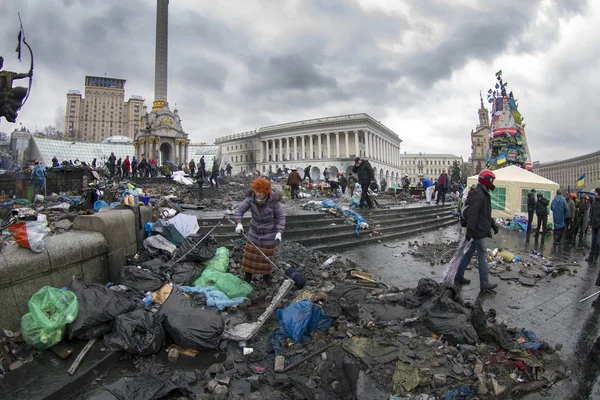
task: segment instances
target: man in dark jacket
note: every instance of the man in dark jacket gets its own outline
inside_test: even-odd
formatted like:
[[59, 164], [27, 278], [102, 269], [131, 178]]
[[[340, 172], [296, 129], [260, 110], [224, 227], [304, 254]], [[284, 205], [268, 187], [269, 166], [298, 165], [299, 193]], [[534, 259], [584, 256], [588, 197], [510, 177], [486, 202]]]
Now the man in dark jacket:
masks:
[[293, 167], [289, 175], [287, 180], [287, 184], [290, 185], [291, 191], [291, 199], [298, 198], [299, 185], [302, 179], [301, 179], [300, 175], [297, 171], [297, 168]]
[[348, 185], [348, 179], [342, 174], [344, 173], [339, 173], [338, 182], [341, 188], [342, 194], [345, 194], [346, 188]]
[[530, 233], [532, 229], [533, 218], [536, 206], [536, 190], [532, 188], [529, 194], [528, 195], [527, 201], [528, 219], [528, 223], [527, 232]]
[[567, 193], [566, 198], [567, 203], [569, 210], [567, 217], [565, 218], [566, 238], [567, 241], [573, 239], [573, 231], [575, 222], [576, 210], [576, 205], [575, 201], [576, 195], [573, 193]]
[[357, 174], [358, 182], [361, 186], [362, 190], [359, 206], [362, 209], [365, 202], [369, 209], [374, 207], [368, 195], [369, 186], [374, 180], [374, 172], [369, 162], [360, 158], [361, 157], [355, 157], [355, 164], [352, 170], [352, 172]]
[[575, 238], [579, 232], [579, 246], [583, 245], [582, 244], [585, 217], [589, 210], [589, 204], [586, 199], [586, 195], [576, 198], [576, 214], [573, 233], [573, 238]]
[[442, 205], [446, 204], [445, 203], [445, 197], [447, 192], [450, 187], [450, 179], [448, 175], [444, 169], [438, 179], [438, 194], [436, 202], [436, 205], [438, 205], [441, 199]]
[[199, 162], [199, 171], [198, 169], [199, 178], [204, 178], [205, 172], [205, 163], [204, 156], [202, 155]]
[[312, 180], [310, 174], [311, 165], [308, 165], [304, 170], [304, 176], [303, 180], [308, 179], [310, 184], [311, 182], [312, 184]]
[[485, 243], [485, 237], [491, 237], [490, 231], [492, 228], [497, 235], [498, 229], [491, 215], [491, 199], [489, 191], [495, 189], [493, 182], [495, 178], [495, 174], [489, 170], [482, 170], [479, 175], [477, 188], [468, 196], [465, 206], [468, 208], [465, 211], [467, 222], [466, 240], [473, 240], [467, 251], [461, 259], [455, 280], [456, 284], [469, 284], [470, 280], [464, 278], [465, 271], [475, 251], [477, 251], [478, 257], [478, 264], [481, 292], [491, 291], [498, 286], [489, 282], [487, 259], [488, 255]]
[[591, 249], [588, 257], [585, 261], [597, 263], [599, 251], [598, 244], [598, 232], [600, 228], [600, 188], [595, 188], [594, 193], [594, 197], [591, 208], [590, 214], [590, 218], [592, 230], [591, 245]]
[[548, 207], [547, 209], [549, 203], [548, 199], [544, 198], [542, 193], [540, 191], [537, 195], [537, 200], [535, 204], [535, 211], [537, 218], [537, 225], [535, 235], [536, 239], [539, 235], [539, 232], [541, 227], [543, 228], [542, 233], [543, 237], [546, 235], [547, 231]]

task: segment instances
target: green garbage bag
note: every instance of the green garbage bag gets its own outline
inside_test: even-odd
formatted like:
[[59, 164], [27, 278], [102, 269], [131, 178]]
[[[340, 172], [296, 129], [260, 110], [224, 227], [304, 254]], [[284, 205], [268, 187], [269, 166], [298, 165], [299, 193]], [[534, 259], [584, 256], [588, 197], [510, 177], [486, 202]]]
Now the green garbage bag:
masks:
[[78, 303], [76, 295], [72, 291], [58, 289], [49, 286], [45, 286], [32, 296], [28, 303], [29, 312], [22, 317], [21, 322], [21, 331], [24, 339], [27, 344], [39, 350], [44, 350], [60, 342], [62, 339], [67, 324], [73, 322], [77, 316], [78, 312]]
[[239, 297], [247, 297], [251, 293], [253, 289], [251, 285], [238, 277], [230, 273], [222, 273], [217, 279], [215, 283], [215, 287], [224, 293], [228, 297], [231, 299]]
[[221, 272], [227, 272], [228, 267], [229, 263], [230, 252], [228, 248], [224, 247], [217, 248], [215, 256], [211, 259], [203, 262], [206, 268], [214, 270]]
[[215, 286], [217, 279], [224, 273], [219, 271], [207, 268], [201, 273], [203, 274], [193, 282], [193, 286]]

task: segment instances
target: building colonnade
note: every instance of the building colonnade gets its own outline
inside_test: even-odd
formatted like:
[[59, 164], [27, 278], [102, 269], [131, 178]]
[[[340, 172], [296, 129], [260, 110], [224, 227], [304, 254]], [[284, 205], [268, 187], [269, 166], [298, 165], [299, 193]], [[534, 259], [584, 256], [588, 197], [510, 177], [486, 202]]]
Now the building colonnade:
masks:
[[286, 136], [275, 138], [259, 138], [259, 159], [262, 163], [306, 160], [324, 160], [333, 158], [342, 159], [352, 159], [358, 156], [393, 166], [400, 166], [400, 147], [396, 144], [384, 137], [368, 130], [349, 130], [347, 131], [320, 133], [304, 133], [294, 136]]

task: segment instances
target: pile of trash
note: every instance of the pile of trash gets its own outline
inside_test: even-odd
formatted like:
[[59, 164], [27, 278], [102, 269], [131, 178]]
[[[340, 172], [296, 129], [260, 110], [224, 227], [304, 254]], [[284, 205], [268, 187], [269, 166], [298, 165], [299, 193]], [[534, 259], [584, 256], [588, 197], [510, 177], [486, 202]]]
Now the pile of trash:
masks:
[[409, 254], [416, 258], [427, 262], [431, 265], [442, 264], [447, 264], [453, 257], [459, 244], [458, 241], [438, 241], [431, 243], [423, 243], [419, 244], [417, 240], [413, 242], [408, 242], [409, 250], [405, 253], [401, 253], [402, 255]]
[[[87, 340], [90, 348], [99, 340], [107, 350], [127, 352], [140, 360], [135, 378], [106, 384], [103, 388], [116, 396], [138, 399], [160, 398], [176, 390], [190, 397], [208, 394], [220, 399], [267, 398], [388, 398], [392, 395], [399, 399], [421, 393], [437, 398], [459, 393], [475, 394], [480, 397], [517, 397], [523, 393], [540, 390], [565, 377], [566, 372], [555, 350], [529, 330], [510, 328], [497, 320], [496, 311], [463, 302], [455, 287], [441, 285], [430, 279], [421, 279], [417, 287], [401, 290], [381, 282], [350, 259], [309, 250], [296, 242], [284, 241], [276, 249], [276, 265], [270, 283], [257, 278], [248, 283], [240, 278], [244, 239], [235, 239], [228, 248], [218, 246], [210, 236], [199, 237], [197, 219], [184, 214], [169, 199], [161, 199], [155, 206], [160, 217], [146, 227], [150, 235], [137, 255], [130, 258], [116, 282], [104, 284], [82, 282], [76, 279], [64, 290], [48, 287], [41, 288], [29, 301], [29, 312], [22, 317], [21, 333], [26, 343], [41, 352], [66, 340]], [[176, 366], [180, 357], [201, 357], [208, 349], [223, 353], [224, 362], [211, 365], [207, 370], [187, 374], [147, 357], [167, 350], [168, 360]], [[412, 245], [443, 260], [442, 248], [451, 256], [453, 243], [441, 243], [434, 246]]]

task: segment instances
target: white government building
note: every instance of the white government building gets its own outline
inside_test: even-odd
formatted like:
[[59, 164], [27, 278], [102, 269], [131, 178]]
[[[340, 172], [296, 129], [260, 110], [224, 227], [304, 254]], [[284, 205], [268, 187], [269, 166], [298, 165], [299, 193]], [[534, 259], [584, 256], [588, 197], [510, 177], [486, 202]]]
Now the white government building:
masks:
[[385, 177], [388, 183], [399, 181], [401, 172], [400, 165], [400, 145], [402, 141], [397, 134], [367, 114], [361, 113], [307, 120], [262, 127], [256, 130], [220, 137], [215, 140], [215, 144], [220, 146], [221, 154], [224, 158], [230, 159], [235, 166], [234, 172], [250, 172], [256, 169], [265, 174], [282, 169], [296, 167], [303, 177], [303, 170], [311, 164], [311, 179], [323, 179], [323, 169], [329, 168], [332, 180], [339, 172], [350, 173], [356, 156], [367, 159], [373, 167], [377, 181]]

